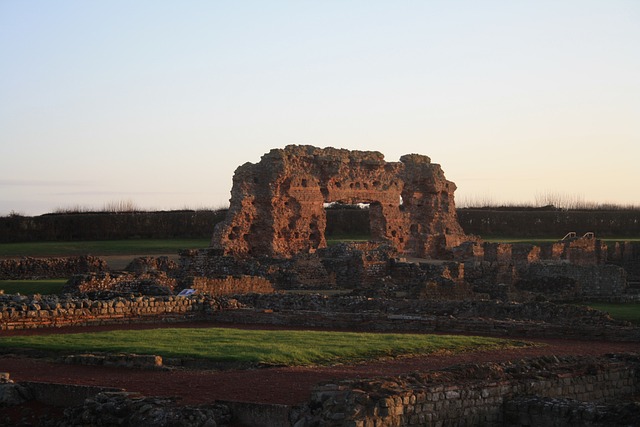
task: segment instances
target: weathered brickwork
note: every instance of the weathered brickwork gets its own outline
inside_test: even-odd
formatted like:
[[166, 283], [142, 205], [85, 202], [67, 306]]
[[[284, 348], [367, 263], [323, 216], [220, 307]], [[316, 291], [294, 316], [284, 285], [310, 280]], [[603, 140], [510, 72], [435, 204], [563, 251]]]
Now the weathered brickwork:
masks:
[[75, 275], [66, 283], [63, 292], [76, 295], [81, 294], [101, 292], [107, 291], [116, 293], [129, 294], [160, 295], [171, 295], [177, 285], [177, 280], [168, 276], [163, 272], [152, 270], [148, 272], [139, 274], [124, 272], [102, 273], [93, 273], [85, 275]]
[[274, 288], [270, 281], [264, 278], [255, 276], [229, 276], [220, 278], [200, 277], [189, 277], [182, 281], [181, 286], [193, 289], [199, 292], [214, 296], [231, 295], [254, 293], [262, 294], [275, 292]]
[[373, 239], [389, 243], [403, 253], [424, 257], [446, 257], [453, 247], [470, 238], [466, 236], [457, 221], [454, 200], [455, 184], [447, 180], [440, 166], [431, 162], [428, 157], [415, 154], [402, 156], [399, 162], [386, 162], [382, 153], [289, 145], [284, 149], [275, 149], [264, 155], [258, 164], [243, 164], [235, 171], [229, 211], [225, 220], [216, 225], [211, 245], [235, 256], [263, 256], [287, 258], [300, 253], [309, 253], [326, 246], [325, 232], [327, 219], [323, 203], [338, 202], [351, 204], [370, 203], [370, 228]]
[[237, 301], [250, 309], [220, 311], [211, 314], [215, 321], [233, 323], [247, 323], [352, 329], [364, 331], [394, 332], [403, 331], [458, 333], [469, 335], [551, 337], [621, 341], [640, 341], [640, 329], [625, 322], [612, 319], [607, 313], [573, 305], [535, 302], [521, 303], [503, 303], [496, 301], [446, 301], [390, 299], [348, 296], [292, 295], [236, 295]]
[[77, 256], [78, 257], [42, 258], [26, 257], [15, 259], [8, 259], [0, 260], [0, 280], [42, 279], [66, 279], [75, 274], [80, 274], [94, 272], [103, 272], [108, 270], [107, 263], [102, 259], [92, 256]]
[[223, 297], [193, 296], [185, 297], [163, 296], [116, 297], [111, 299], [95, 300], [84, 298], [49, 296], [40, 296], [0, 295], [0, 330], [108, 324], [126, 322], [180, 321], [209, 318], [212, 312], [223, 309], [239, 308], [237, 301]]
[[[512, 244], [467, 242], [454, 250], [454, 257], [465, 264], [465, 279], [473, 285], [474, 292], [487, 294], [491, 298], [522, 301], [542, 297], [557, 300], [570, 300], [589, 298], [604, 298], [622, 300], [633, 300], [639, 298], [629, 290], [626, 270], [619, 266], [608, 264], [608, 248], [601, 240], [593, 238], [579, 238], [538, 246], [527, 244]], [[618, 252], [618, 259], [623, 259], [623, 249]]]
[[[400, 427], [449, 425], [454, 426], [466, 426], [545, 425], [520, 423], [528, 412], [517, 411], [515, 423], [505, 422], [505, 406], [507, 407], [509, 420], [513, 421], [514, 412], [507, 402], [521, 396], [535, 396], [574, 399], [580, 401], [595, 401], [603, 399], [628, 399], [640, 390], [638, 375], [638, 358], [622, 361], [607, 359], [556, 358], [552, 356], [511, 364], [487, 364], [456, 367], [443, 371], [372, 380], [349, 380], [319, 385], [314, 392], [310, 402], [296, 417], [294, 421], [296, 427], [315, 426]], [[559, 418], [564, 417], [568, 414], [555, 414]]]

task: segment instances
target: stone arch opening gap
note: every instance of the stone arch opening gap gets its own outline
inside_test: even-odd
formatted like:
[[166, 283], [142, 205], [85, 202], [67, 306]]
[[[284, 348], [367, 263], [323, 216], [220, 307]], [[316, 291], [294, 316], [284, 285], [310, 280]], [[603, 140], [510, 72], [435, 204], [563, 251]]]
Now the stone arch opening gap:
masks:
[[370, 209], [370, 205], [376, 202], [363, 202], [354, 204], [337, 202], [325, 202], [324, 206], [326, 218], [326, 223], [325, 238], [328, 244], [332, 244], [341, 241], [367, 241], [372, 240]]

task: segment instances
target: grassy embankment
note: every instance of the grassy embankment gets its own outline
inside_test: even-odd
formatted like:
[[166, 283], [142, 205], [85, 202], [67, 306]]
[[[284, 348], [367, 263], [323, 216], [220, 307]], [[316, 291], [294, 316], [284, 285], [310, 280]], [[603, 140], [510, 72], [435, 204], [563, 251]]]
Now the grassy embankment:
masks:
[[25, 348], [62, 353], [93, 352], [153, 354], [169, 357], [196, 357], [216, 362], [257, 363], [292, 365], [328, 365], [342, 363], [351, 363], [387, 357], [444, 353], [458, 353], [527, 347], [534, 344], [522, 341], [483, 337], [410, 334], [341, 333], [317, 331], [268, 331], [221, 328], [189, 328], [185, 329], [163, 329], [116, 331], [92, 333], [39, 335], [35, 336], [5, 336], [0, 342], [0, 348]]

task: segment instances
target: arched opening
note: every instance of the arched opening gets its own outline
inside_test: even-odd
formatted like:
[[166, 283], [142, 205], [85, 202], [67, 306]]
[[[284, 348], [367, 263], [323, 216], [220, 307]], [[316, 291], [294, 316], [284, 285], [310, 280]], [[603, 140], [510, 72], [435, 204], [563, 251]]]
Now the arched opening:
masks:
[[326, 218], [326, 223], [325, 238], [328, 245], [335, 244], [344, 241], [368, 241], [372, 239], [370, 220], [370, 214], [369, 203], [350, 204], [338, 202], [324, 203]]

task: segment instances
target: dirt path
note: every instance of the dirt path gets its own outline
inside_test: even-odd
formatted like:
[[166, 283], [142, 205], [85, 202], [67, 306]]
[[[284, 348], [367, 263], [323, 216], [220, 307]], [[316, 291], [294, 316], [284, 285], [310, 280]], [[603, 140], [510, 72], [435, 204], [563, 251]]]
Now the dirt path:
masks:
[[[145, 371], [121, 368], [82, 366], [73, 366], [36, 359], [8, 355], [0, 357], [0, 371], [9, 372], [15, 381], [37, 381], [117, 387], [151, 396], [178, 396], [183, 403], [203, 403], [215, 400], [225, 400], [288, 404], [296, 404], [308, 401], [312, 387], [319, 382], [350, 378], [366, 378], [395, 375], [417, 371], [440, 369], [463, 363], [501, 362], [545, 355], [589, 355], [596, 356], [618, 352], [640, 352], [640, 343], [619, 343], [592, 341], [579, 341], [555, 339], [529, 340], [546, 344], [545, 346], [504, 351], [476, 352], [453, 356], [439, 355], [405, 358], [343, 366], [323, 367], [297, 367], [218, 371], [196, 370]], [[120, 328], [153, 328], [159, 325], [125, 325], [117, 327], [66, 328], [58, 330], [20, 331], [5, 333], [1, 335], [84, 332]], [[261, 326], [241, 325], [219, 325], [208, 323], [190, 323], [169, 326], [174, 327], [229, 327], [262, 328]]]

